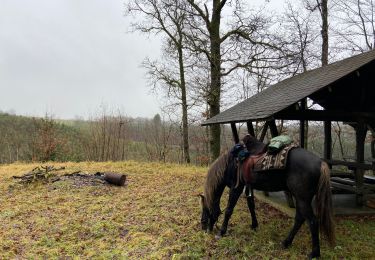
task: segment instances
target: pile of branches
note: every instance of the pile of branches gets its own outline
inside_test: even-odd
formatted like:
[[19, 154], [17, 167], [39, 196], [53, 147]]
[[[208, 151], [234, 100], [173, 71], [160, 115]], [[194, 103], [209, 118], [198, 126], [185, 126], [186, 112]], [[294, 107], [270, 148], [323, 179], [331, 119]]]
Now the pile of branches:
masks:
[[63, 175], [56, 175], [55, 172], [66, 169], [63, 167], [56, 168], [53, 166], [39, 166], [21, 176], [13, 176], [14, 179], [18, 179], [20, 184], [27, 184], [39, 181], [47, 181], [51, 183], [59, 181], [70, 180], [74, 182], [75, 186], [91, 185], [106, 184], [121, 186], [125, 185], [126, 178], [125, 174], [109, 172], [104, 173], [100, 172], [96, 172], [95, 174], [89, 174], [78, 171], [72, 173], [68, 173]]
[[28, 172], [21, 176], [13, 176], [14, 179], [19, 179], [20, 184], [21, 183], [26, 183], [24, 184], [32, 183], [38, 181], [45, 181], [51, 178], [52, 177], [56, 177], [55, 172], [62, 170], [66, 169], [65, 168], [64, 166], [62, 167], [55, 168], [54, 166], [38, 166], [33, 169], [29, 172]]

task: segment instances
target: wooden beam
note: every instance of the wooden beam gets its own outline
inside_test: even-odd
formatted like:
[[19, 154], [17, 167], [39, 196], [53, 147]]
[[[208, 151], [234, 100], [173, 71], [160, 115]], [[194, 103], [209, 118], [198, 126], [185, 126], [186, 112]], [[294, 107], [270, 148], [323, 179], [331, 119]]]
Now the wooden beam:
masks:
[[253, 121], [247, 121], [247, 128], [248, 132], [251, 136], [255, 137], [255, 133], [254, 128], [252, 122]]
[[235, 141], [235, 144], [239, 143], [239, 136], [237, 130], [236, 125], [235, 123], [231, 123], [231, 127], [234, 143]]
[[327, 163], [333, 165], [346, 166], [351, 170], [356, 170], [354, 169], [359, 168], [365, 170], [374, 170], [375, 168], [372, 164], [360, 163], [347, 161], [337, 160], [325, 160]]
[[289, 120], [299, 120], [322, 121], [338, 121], [353, 122], [357, 122], [358, 118], [362, 118], [366, 121], [375, 121], [375, 113], [361, 112], [348, 112], [338, 111], [316, 110], [297, 110], [295, 111], [282, 111], [274, 115], [274, 119]]

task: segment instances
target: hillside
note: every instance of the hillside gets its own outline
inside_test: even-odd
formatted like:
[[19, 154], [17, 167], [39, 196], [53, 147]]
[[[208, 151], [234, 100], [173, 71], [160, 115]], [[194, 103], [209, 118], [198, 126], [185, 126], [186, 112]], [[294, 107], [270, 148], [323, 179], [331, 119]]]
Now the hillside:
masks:
[[57, 122], [50, 118], [37, 118], [0, 113], [0, 163], [10, 163], [16, 161], [26, 161], [37, 160], [44, 161], [47, 154], [48, 160], [69, 161], [80, 161], [84, 159], [83, 145], [86, 140], [83, 132], [76, 127], [70, 126], [63, 123]]
[[[175, 122], [162, 120], [159, 114], [152, 119], [131, 118], [118, 114], [104, 114], [90, 120], [61, 120], [48, 117], [42, 118], [33, 118], [0, 113], [0, 163], [11, 163], [17, 161], [27, 162], [34, 161], [119, 161], [129, 160], [182, 163], [184, 156], [180, 124]], [[339, 159], [346, 158], [354, 158], [355, 148], [355, 137], [353, 128], [347, 125], [332, 123], [333, 153], [333, 158]], [[209, 141], [207, 129], [196, 124], [189, 125], [190, 135], [189, 139], [191, 162], [197, 165], [207, 165], [209, 161]], [[319, 156], [323, 156], [323, 128], [320, 122], [312, 122], [309, 127], [309, 136], [308, 149]], [[290, 135], [298, 144], [299, 140], [299, 127], [295, 121], [279, 123], [280, 133]], [[226, 125], [222, 125], [222, 150], [230, 149], [233, 145], [230, 127]], [[370, 144], [372, 139], [369, 131], [365, 146], [365, 159], [372, 158]], [[243, 124], [240, 128], [240, 136], [245, 136], [246, 130]], [[258, 136], [261, 131], [261, 125], [258, 125], [257, 130]]]
[[[126, 187], [103, 186], [77, 186], [67, 180], [44, 184], [16, 185], [11, 176], [20, 175], [34, 168], [38, 164], [16, 164], [0, 166], [0, 259], [29, 258], [92, 258], [107, 259], [111, 258], [150, 259], [197, 259], [206, 258], [221, 259], [225, 258], [238, 259], [246, 258], [257, 259], [303, 259], [310, 248], [310, 239], [308, 229], [305, 224], [289, 250], [282, 250], [279, 244], [291, 227], [293, 220], [270, 206], [257, 201], [257, 213], [260, 226], [257, 231], [250, 231], [250, 219], [246, 205], [246, 201], [242, 198], [236, 208], [230, 223], [228, 236], [216, 241], [213, 235], [200, 231], [200, 203], [196, 195], [202, 190], [206, 168], [198, 167], [190, 167], [172, 164], [142, 163], [129, 161], [114, 163], [109, 162], [97, 163], [88, 162], [76, 163], [60, 163], [55, 166], [66, 165], [66, 173], [80, 170], [89, 172], [104, 171], [114, 171], [128, 174], [128, 182]], [[337, 230], [337, 244], [335, 248], [329, 248], [326, 241], [322, 241], [322, 259], [369, 259], [375, 255], [374, 243], [375, 223], [374, 219], [358, 218], [336, 218]], [[223, 201], [221, 209], [226, 209]]]

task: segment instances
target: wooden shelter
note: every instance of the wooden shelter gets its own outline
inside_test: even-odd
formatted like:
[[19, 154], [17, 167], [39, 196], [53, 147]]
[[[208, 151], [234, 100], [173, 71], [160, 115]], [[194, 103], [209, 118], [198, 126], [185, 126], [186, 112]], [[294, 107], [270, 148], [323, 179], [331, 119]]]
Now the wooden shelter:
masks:
[[[263, 130], [261, 136], [262, 141], [269, 127], [272, 136], [278, 135], [275, 120], [300, 120], [300, 146], [304, 147], [305, 134], [303, 125], [303, 121], [324, 121], [324, 159], [331, 165], [342, 165], [348, 168], [346, 175], [332, 176], [332, 186], [339, 191], [343, 192], [356, 193], [357, 205], [362, 205], [367, 194], [375, 192], [375, 185], [367, 184], [364, 174], [365, 170], [375, 170], [375, 164], [366, 164], [364, 158], [364, 145], [367, 131], [375, 128], [375, 50], [367, 52], [298, 75], [282, 81], [274, 85], [215, 116], [206, 121], [201, 125], [222, 124], [231, 124], [233, 134], [235, 142], [239, 141], [237, 130], [235, 124], [241, 122], [247, 122], [248, 132], [254, 136], [252, 121], [266, 121], [266, 125]], [[355, 129], [356, 137], [356, 157], [354, 161], [346, 161], [332, 160], [331, 121], [337, 121], [347, 123]], [[324, 109], [320, 110], [306, 109], [307, 97]]]

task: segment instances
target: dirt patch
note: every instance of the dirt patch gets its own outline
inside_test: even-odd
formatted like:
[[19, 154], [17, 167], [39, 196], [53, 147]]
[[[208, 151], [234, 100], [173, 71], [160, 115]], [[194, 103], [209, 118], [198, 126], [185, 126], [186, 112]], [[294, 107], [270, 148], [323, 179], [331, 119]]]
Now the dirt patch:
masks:
[[94, 174], [78, 172], [74, 172], [76, 173], [69, 174], [65, 174], [65, 175], [53, 178], [51, 181], [53, 183], [60, 181], [65, 181], [70, 182], [73, 187], [77, 187], [78, 188], [84, 186], [90, 186], [107, 185], [111, 185], [106, 181], [104, 179], [104, 173], [100, 173], [100, 172]]

